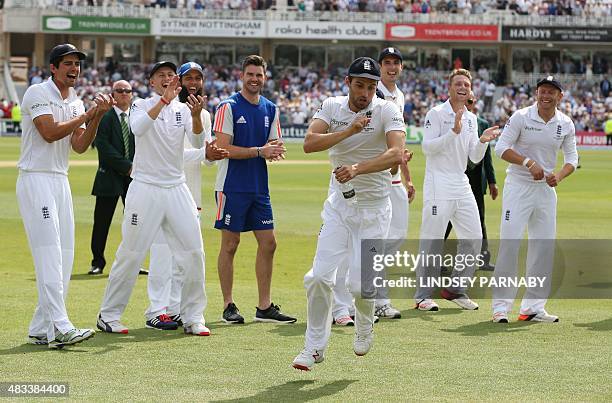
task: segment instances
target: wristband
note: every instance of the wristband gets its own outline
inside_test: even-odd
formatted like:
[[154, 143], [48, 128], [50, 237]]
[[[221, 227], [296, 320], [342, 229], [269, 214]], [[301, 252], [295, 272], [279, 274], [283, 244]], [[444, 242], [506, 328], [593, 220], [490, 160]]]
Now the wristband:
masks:
[[171, 103], [168, 101], [162, 96], [161, 98], [160, 96], [160, 100], [164, 105], [168, 105]]
[[260, 156], [261, 158], [261, 148], [259, 147], [256, 148], [257, 154], [258, 159]]
[[522, 165], [526, 167], [527, 167], [527, 165], [530, 159], [527, 157], [523, 160]]

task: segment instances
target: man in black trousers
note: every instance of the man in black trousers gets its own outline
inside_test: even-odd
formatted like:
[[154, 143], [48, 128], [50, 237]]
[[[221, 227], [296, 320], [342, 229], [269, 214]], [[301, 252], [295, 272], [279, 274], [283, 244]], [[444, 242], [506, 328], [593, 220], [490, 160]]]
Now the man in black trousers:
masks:
[[[483, 256], [484, 264], [478, 268], [481, 270], [491, 271], [495, 268], [490, 262], [490, 254], [488, 247], [485, 219], [485, 212], [484, 197], [488, 186], [492, 200], [496, 199], [498, 195], [498, 188], [496, 184], [495, 174], [491, 156], [491, 151], [488, 145], [484, 157], [477, 165], [469, 160], [466, 172], [465, 172], [469, 180], [478, 208], [483, 238], [482, 242], [481, 251]], [[476, 105], [477, 100], [470, 90], [470, 96], [467, 101], [466, 108], [477, 116], [478, 132], [479, 137], [490, 126], [489, 122], [481, 117], [478, 113]], [[448, 238], [453, 225], [449, 222], [444, 239]]]
[[115, 106], [103, 116], [98, 131], [95, 144], [98, 151], [99, 167], [97, 171], [92, 191], [92, 195], [96, 196], [93, 231], [92, 232], [91, 247], [93, 258], [88, 275], [97, 275], [102, 274], [106, 264], [104, 255], [109, 229], [119, 197], [121, 198], [124, 204], [127, 191], [131, 180], [130, 176], [134, 154], [134, 137], [130, 129], [128, 120], [132, 97], [132, 86], [126, 81], [122, 80], [114, 83], [112, 90], [112, 95], [116, 102]]

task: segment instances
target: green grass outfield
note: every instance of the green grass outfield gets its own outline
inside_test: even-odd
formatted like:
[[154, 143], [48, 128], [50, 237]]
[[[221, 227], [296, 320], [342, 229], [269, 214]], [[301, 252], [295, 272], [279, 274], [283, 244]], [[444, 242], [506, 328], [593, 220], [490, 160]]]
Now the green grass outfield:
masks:
[[[10, 162], [18, 159], [19, 139], [0, 138], [0, 282], [4, 291], [0, 300], [4, 317], [0, 330], [0, 381], [69, 382], [72, 400], [160, 401], [175, 400], [208, 401], [306, 401], [315, 399], [345, 401], [460, 400], [464, 401], [577, 400], [611, 401], [612, 300], [551, 300], [547, 308], [562, 318], [559, 324], [490, 324], [490, 301], [482, 299], [480, 311], [464, 312], [444, 300], [438, 313], [424, 313], [411, 310], [412, 299], [394, 301], [402, 311], [402, 320], [384, 321], [377, 325], [374, 348], [366, 357], [356, 357], [352, 351], [352, 328], [334, 328], [325, 361], [308, 374], [291, 369], [291, 361], [302, 348], [306, 314], [306, 298], [302, 283], [304, 273], [310, 268], [320, 222], [320, 211], [326, 194], [330, 170], [325, 153], [305, 156], [298, 144], [289, 144], [288, 163], [270, 166], [270, 180], [278, 242], [273, 283], [273, 299], [285, 311], [299, 316], [297, 325], [283, 326], [251, 323], [257, 301], [254, 271], [255, 243], [251, 234], [245, 234], [236, 259], [235, 299], [247, 319], [247, 325], [231, 327], [220, 323], [222, 301], [216, 271], [219, 235], [211, 226], [214, 207], [212, 184], [216, 169], [204, 168], [204, 196], [203, 227], [208, 279], [206, 287], [209, 301], [206, 318], [213, 335], [205, 338], [187, 337], [180, 332], [160, 332], [144, 328], [143, 313], [147, 305], [146, 278], [140, 277], [123, 319], [131, 332], [124, 336], [98, 333], [91, 341], [59, 351], [23, 344], [36, 299], [34, 271], [15, 196], [16, 169]], [[559, 186], [558, 231], [559, 238], [610, 238], [612, 189], [608, 183], [612, 166], [611, 152], [580, 150], [582, 169]], [[76, 224], [76, 255], [68, 302], [69, 317], [77, 326], [93, 328], [114, 253], [120, 240], [120, 208], [114, 220], [107, 249], [108, 268], [103, 278], [86, 275], [91, 257], [89, 248], [94, 201], [90, 193], [96, 166], [85, 162], [70, 169]], [[412, 146], [416, 155], [411, 166], [419, 194], [411, 207], [409, 236], [418, 237], [424, 160], [419, 146]], [[501, 203], [487, 198], [487, 221], [490, 239], [498, 235]], [[71, 155], [72, 162], [97, 160], [95, 150], [82, 155]], [[494, 156], [499, 186], [503, 183], [505, 164]]]

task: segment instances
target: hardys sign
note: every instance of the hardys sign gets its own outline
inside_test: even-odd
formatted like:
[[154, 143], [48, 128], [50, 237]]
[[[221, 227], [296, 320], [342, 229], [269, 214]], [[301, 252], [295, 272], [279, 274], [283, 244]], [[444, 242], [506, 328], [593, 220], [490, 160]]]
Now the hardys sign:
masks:
[[544, 27], [522, 26], [503, 26], [502, 31], [502, 41], [536, 41], [559, 42], [612, 42], [612, 28], [600, 27]]
[[295, 21], [268, 21], [268, 38], [301, 39], [360, 40], [380, 40], [384, 39], [384, 24], [376, 23], [344, 22]]
[[265, 26], [265, 21], [257, 20], [220, 20], [177, 18], [170, 18], [168, 19], [154, 19], [152, 23], [152, 34], [162, 36], [188, 36], [211, 37], [241, 37], [264, 38], [266, 33]]

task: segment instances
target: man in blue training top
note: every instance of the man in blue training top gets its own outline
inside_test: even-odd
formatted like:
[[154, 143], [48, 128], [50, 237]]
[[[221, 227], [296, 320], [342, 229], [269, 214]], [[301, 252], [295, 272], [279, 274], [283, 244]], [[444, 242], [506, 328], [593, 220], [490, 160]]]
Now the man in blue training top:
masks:
[[270, 292], [274, 253], [276, 248], [272, 210], [270, 201], [266, 160], [275, 161], [283, 158], [286, 150], [281, 140], [281, 130], [279, 120], [279, 110], [274, 103], [259, 94], [266, 80], [266, 63], [262, 57], [253, 54], [244, 59], [240, 77], [243, 83], [242, 90], [219, 104], [213, 128], [218, 146], [229, 151], [229, 158], [220, 162], [215, 186], [217, 206], [215, 228], [222, 230], [221, 245], [218, 261], [218, 270], [224, 302], [223, 321], [234, 324], [245, 323], [232, 297], [233, 275], [233, 260], [239, 244], [241, 232], [253, 231], [258, 244], [255, 268], [259, 294], [259, 302], [254, 320], [259, 322], [294, 323], [297, 319], [280, 313], [280, 307], [272, 303]]

